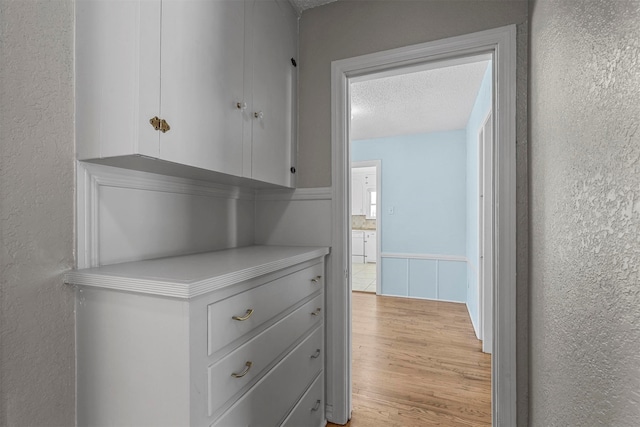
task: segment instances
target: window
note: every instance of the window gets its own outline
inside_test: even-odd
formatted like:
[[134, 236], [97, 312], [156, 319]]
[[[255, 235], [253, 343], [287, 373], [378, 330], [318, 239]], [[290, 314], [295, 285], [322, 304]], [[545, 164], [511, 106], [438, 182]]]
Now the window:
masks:
[[366, 219], [376, 219], [377, 215], [377, 195], [375, 189], [367, 189], [367, 202], [368, 200], [367, 206]]

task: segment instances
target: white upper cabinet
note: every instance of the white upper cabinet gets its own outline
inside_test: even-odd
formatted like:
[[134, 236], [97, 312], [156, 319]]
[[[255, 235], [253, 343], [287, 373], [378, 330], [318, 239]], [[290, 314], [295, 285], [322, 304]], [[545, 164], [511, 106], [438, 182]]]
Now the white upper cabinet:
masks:
[[172, 130], [160, 134], [160, 159], [239, 176], [242, 176], [243, 149], [243, 122], [248, 120], [244, 87], [245, 6], [243, 1], [199, 0], [162, 0], [161, 61], [161, 99], [159, 116], [170, 124]]
[[287, 1], [271, 0], [78, 0], [76, 8], [77, 142], [78, 159], [168, 174], [189, 176], [238, 184], [265, 183], [290, 187], [294, 186], [293, 172], [295, 124], [296, 70], [290, 58], [297, 59], [297, 18]]
[[159, 157], [159, 133], [150, 126], [149, 119], [159, 114], [160, 98], [160, 26], [161, 6], [159, 1], [138, 1], [78, 0], [76, 4], [76, 125], [77, 155], [80, 160], [139, 154], [152, 157]]
[[295, 135], [295, 108], [297, 80], [297, 19], [288, 1], [273, 1], [251, 0], [251, 42], [253, 82], [252, 114], [253, 118], [252, 135], [252, 159], [251, 176], [255, 179], [285, 186], [293, 186], [293, 178], [295, 174], [290, 170], [294, 165], [292, 159], [293, 136]]

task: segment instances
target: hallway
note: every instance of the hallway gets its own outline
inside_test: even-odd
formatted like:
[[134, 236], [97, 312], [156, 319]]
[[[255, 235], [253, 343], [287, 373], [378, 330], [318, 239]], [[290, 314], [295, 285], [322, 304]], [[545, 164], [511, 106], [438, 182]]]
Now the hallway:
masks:
[[481, 352], [481, 343], [476, 339], [465, 306], [461, 304], [423, 300], [376, 296], [368, 293], [354, 292], [352, 296], [353, 360], [353, 418], [347, 425], [351, 427], [390, 426], [415, 427], [431, 425], [454, 426], [491, 426], [491, 356]]

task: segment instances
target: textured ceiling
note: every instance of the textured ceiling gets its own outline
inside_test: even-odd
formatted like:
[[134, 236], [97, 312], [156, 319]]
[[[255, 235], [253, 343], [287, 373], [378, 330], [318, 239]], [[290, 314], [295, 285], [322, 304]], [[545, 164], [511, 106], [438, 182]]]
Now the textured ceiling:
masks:
[[336, 1], [337, 0], [289, 0], [292, 5], [299, 15], [305, 10], [319, 6]]
[[452, 130], [465, 129], [489, 61], [483, 61], [450, 66], [351, 83], [351, 139], [355, 140]]

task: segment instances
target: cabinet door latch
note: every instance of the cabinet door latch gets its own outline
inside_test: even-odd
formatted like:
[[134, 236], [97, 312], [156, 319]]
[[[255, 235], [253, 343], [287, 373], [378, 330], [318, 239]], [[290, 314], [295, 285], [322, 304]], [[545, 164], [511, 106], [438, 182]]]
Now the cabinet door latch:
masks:
[[159, 130], [163, 133], [165, 133], [170, 130], [170, 127], [168, 123], [164, 119], [160, 119], [160, 118], [156, 116], [150, 119], [150, 124], [153, 126], [155, 130]]

